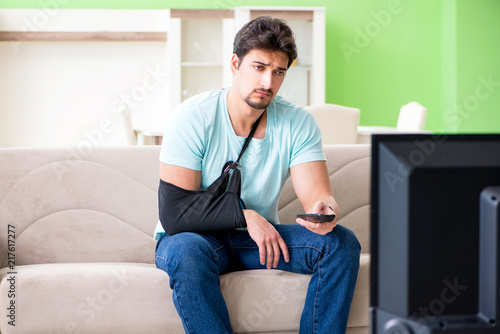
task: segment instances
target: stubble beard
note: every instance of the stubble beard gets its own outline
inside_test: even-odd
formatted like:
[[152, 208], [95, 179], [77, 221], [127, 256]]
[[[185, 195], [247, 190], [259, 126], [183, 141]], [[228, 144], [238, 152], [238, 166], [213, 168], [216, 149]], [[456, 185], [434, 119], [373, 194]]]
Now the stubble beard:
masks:
[[256, 99], [252, 100], [251, 95], [253, 93], [259, 90], [255, 90], [255, 91], [248, 95], [244, 100], [250, 107], [258, 110], [262, 110], [267, 108], [273, 99], [273, 94], [271, 90], [260, 90], [266, 92], [270, 94], [270, 98], [269, 101], [263, 100], [262, 98], [258, 97]]

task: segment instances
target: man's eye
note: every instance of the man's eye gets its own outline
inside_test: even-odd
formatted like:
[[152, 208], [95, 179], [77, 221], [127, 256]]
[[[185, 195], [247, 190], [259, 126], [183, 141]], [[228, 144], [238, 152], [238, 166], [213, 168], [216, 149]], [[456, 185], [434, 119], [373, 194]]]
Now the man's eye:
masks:
[[263, 66], [255, 66], [253, 67], [257, 70], [262, 70], [263, 68]]
[[279, 76], [284, 76], [285, 74], [285, 72], [283, 71], [276, 71], [275, 73]]

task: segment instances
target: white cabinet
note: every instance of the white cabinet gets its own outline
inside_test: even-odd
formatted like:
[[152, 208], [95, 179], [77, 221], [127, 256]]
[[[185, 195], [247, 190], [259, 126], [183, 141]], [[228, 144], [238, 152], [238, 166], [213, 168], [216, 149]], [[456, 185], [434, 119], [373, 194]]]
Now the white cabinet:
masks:
[[287, 76], [278, 94], [297, 104], [305, 106], [308, 105], [321, 104], [325, 102], [325, 7], [247, 7], [234, 7], [235, 31], [240, 28], [247, 22], [257, 17], [266, 15], [286, 20], [294, 33], [298, 50], [298, 57], [295, 65], [290, 68], [287, 72]]
[[172, 9], [167, 43], [169, 68], [171, 110], [183, 101], [192, 96], [205, 91], [230, 86], [232, 81], [231, 72], [229, 66], [232, 53], [232, 46], [235, 34], [245, 23], [254, 18], [263, 15], [268, 15], [284, 19], [288, 22], [295, 34], [299, 54], [296, 63], [287, 73], [287, 77], [278, 94], [300, 105], [308, 105], [324, 103], [325, 99], [325, 18], [324, 8], [320, 7], [236, 7], [230, 10], [186, 10]]
[[171, 109], [188, 98], [204, 91], [223, 88], [231, 85], [231, 78], [229, 64], [232, 53], [232, 38], [234, 38], [233, 10], [176, 10], [172, 9], [171, 14], [167, 46], [168, 46], [169, 62], [170, 91]]

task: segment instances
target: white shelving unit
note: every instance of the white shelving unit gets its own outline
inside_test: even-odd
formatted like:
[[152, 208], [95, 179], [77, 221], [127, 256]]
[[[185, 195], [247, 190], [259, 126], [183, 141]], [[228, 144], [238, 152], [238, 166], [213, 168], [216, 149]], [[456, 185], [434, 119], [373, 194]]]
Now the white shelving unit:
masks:
[[229, 71], [229, 63], [232, 52], [232, 39], [234, 35], [233, 11], [217, 10], [181, 10], [173, 12], [170, 21], [170, 27], [168, 45], [171, 85], [171, 109], [188, 98], [204, 91], [222, 88], [231, 85], [231, 76], [224, 73]]
[[243, 25], [252, 19], [262, 15], [268, 15], [286, 20], [294, 32], [299, 53], [296, 64], [288, 72], [284, 83], [278, 94], [302, 106], [325, 103], [325, 9], [321, 7], [246, 7], [236, 7], [231, 10], [172, 10], [168, 38], [168, 49], [170, 69], [171, 110], [180, 103], [193, 95], [209, 90], [230, 86], [232, 81], [231, 72], [229, 66], [232, 53], [232, 46], [235, 34]]
[[298, 56], [296, 65], [289, 69], [285, 80], [278, 94], [281, 95], [291, 101], [304, 106], [308, 105], [321, 104], [325, 102], [325, 7], [270, 7], [242, 6], [234, 8], [235, 27], [236, 31], [240, 28], [247, 22], [259, 16], [267, 15], [285, 20], [289, 24], [295, 35], [298, 51]]

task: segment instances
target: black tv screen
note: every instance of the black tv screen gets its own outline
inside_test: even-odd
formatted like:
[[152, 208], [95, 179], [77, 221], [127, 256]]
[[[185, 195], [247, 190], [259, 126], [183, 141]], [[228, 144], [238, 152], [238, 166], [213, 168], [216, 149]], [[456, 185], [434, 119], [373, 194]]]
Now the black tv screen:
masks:
[[[494, 196], [500, 196], [500, 135], [373, 135], [372, 141], [371, 218], [371, 293], [370, 300], [372, 333], [500, 333], [498, 302], [498, 199]], [[486, 193], [491, 195], [481, 204], [481, 194]], [[486, 207], [488, 214], [481, 214], [481, 205]]]

